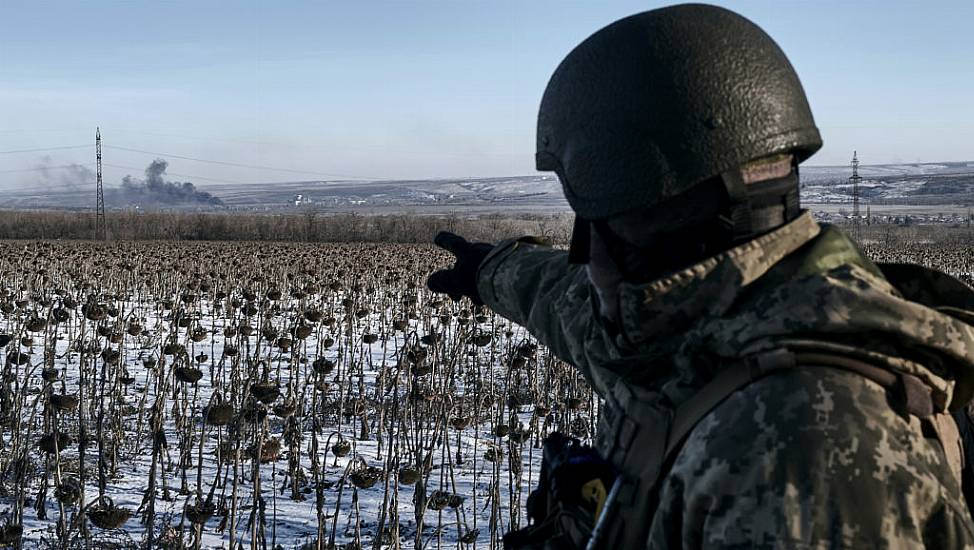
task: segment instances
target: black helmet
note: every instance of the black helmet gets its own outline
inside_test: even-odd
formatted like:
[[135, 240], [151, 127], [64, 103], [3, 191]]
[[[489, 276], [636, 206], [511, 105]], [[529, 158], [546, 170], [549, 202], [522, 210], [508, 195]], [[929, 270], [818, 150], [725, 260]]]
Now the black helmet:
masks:
[[[645, 12], [619, 20], [596, 32], [568, 54], [551, 77], [541, 103], [538, 121], [536, 169], [557, 172], [569, 203], [581, 220], [603, 220], [631, 210], [651, 207], [688, 190], [701, 182], [740, 168], [750, 161], [789, 153], [797, 164], [821, 148], [821, 140], [796, 72], [775, 42], [754, 23], [726, 9], [702, 4], [684, 4]], [[738, 189], [727, 189], [730, 197], [741, 196], [740, 177], [726, 178]]]

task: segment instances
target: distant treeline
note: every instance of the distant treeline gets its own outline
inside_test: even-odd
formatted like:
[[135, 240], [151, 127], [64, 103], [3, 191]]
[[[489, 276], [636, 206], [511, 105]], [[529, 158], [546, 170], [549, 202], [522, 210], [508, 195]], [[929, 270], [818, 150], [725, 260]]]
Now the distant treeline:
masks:
[[[318, 213], [312, 212], [283, 214], [221, 213], [110, 211], [107, 216], [107, 230], [110, 240], [186, 240], [329, 242], [377, 242], [428, 243], [439, 230], [451, 230], [470, 239], [490, 242], [513, 236], [534, 235], [543, 237], [555, 244], [568, 244], [573, 220], [571, 214], [498, 214], [471, 216], [458, 213], [434, 215], [408, 213], [373, 215], [358, 213]], [[91, 239], [94, 234], [94, 215], [90, 212], [11, 210], [0, 210], [0, 239]], [[974, 229], [966, 224], [874, 224], [861, 227], [862, 239], [884, 243], [922, 241], [974, 246]], [[847, 220], [841, 220], [838, 227], [851, 232]]]
[[[326, 214], [312, 212], [289, 214], [211, 213], [112, 211], [106, 216], [108, 237], [115, 240], [199, 240], [254, 241], [345, 242], [384, 242], [415, 243], [430, 242], [438, 230], [451, 230], [474, 240], [493, 241], [513, 236], [528, 235], [543, 236], [555, 243], [568, 243], [573, 219], [567, 214], [537, 215], [529, 214], [513, 216], [497, 215], [468, 216], [459, 214], [437, 215], [414, 214], [366, 215], [358, 213]], [[94, 234], [94, 216], [92, 212], [0, 210], [0, 239], [91, 239]]]
[[[860, 229], [862, 241], [877, 243], [892, 247], [905, 243], [922, 243], [955, 246], [970, 251], [974, 250], [974, 227], [965, 223], [936, 223], [920, 224], [888, 223], [878, 224], [874, 223], [870, 225], [862, 225]], [[855, 232], [849, 222], [836, 225], [851, 236]]]

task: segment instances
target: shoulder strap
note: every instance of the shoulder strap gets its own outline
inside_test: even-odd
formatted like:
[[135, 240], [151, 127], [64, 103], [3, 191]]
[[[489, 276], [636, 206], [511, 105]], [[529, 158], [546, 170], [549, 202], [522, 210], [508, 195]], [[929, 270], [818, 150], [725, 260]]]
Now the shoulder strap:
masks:
[[856, 359], [831, 353], [795, 353], [783, 347], [746, 357], [719, 370], [715, 377], [691, 398], [676, 409], [665, 448], [664, 464], [668, 463], [672, 453], [678, 450], [687, 436], [701, 419], [733, 393], [751, 383], [772, 373], [799, 367], [830, 367], [857, 373], [892, 391], [899, 397], [905, 413], [925, 418], [935, 414], [935, 408], [930, 389], [919, 379], [909, 374], [892, 372]]
[[[892, 401], [903, 406], [902, 414], [911, 414], [923, 418], [931, 418], [935, 408], [930, 388], [912, 375], [893, 372], [862, 361], [817, 348], [798, 351], [782, 347], [750, 355], [720, 368], [713, 379], [675, 409], [660, 409], [647, 391], [620, 380], [606, 398], [612, 404], [603, 416], [604, 426], [599, 429], [600, 448], [608, 461], [618, 469], [619, 473], [607, 498], [588, 545], [589, 549], [614, 546], [626, 548], [644, 542], [644, 514], [655, 507], [654, 494], [688, 436], [701, 419], [736, 391], [768, 375], [797, 368], [828, 367], [854, 372], [879, 384], [898, 397]], [[947, 459], [958, 464], [956, 455]]]
[[678, 450], [689, 433], [701, 419], [733, 393], [756, 380], [773, 371], [795, 367], [794, 354], [782, 348], [748, 357], [719, 370], [714, 379], [704, 386], [692, 397], [676, 409], [667, 439], [664, 456], [664, 463], [668, 463], [671, 454]]

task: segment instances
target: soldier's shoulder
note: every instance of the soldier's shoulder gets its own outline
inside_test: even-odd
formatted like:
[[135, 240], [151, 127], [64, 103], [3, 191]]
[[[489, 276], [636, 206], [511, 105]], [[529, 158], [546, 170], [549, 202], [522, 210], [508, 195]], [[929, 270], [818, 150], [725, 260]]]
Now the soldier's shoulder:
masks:
[[974, 290], [961, 280], [940, 271], [920, 265], [905, 263], [880, 263], [879, 266], [885, 278], [907, 299], [960, 317], [970, 324], [974, 324]]
[[[956, 483], [944, 482], [950, 475], [939, 446], [926, 439], [912, 421], [890, 408], [885, 390], [860, 375], [836, 369], [807, 368], [767, 376], [735, 393], [707, 415], [691, 433], [661, 488], [662, 516], [683, 523], [684, 531], [700, 533], [706, 545], [750, 547], [758, 539], [772, 546], [830, 547], [915, 547], [930, 539], [932, 547], [967, 547], [974, 538], [974, 531]], [[654, 522], [654, 535], [675, 535], [666, 522]], [[870, 508], [857, 507], [864, 494], [870, 495]], [[928, 534], [922, 526], [936, 524], [942, 531]], [[829, 527], [840, 523], [849, 530], [838, 534]], [[801, 542], [793, 537], [797, 527], [805, 528]], [[891, 529], [889, 521], [904, 521], [902, 529]]]

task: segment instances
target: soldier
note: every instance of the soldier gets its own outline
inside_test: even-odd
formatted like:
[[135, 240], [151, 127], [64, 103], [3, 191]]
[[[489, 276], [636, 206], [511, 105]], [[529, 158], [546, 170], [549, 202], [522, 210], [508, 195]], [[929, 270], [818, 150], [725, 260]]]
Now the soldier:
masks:
[[492, 246], [441, 232], [436, 242], [457, 256], [455, 267], [430, 275], [429, 289], [487, 304], [499, 314], [525, 327], [556, 355], [581, 370], [605, 402], [595, 447], [616, 472], [610, 494], [585, 514], [549, 501], [546, 520], [506, 540], [510, 547], [668, 548], [725, 547], [964, 547], [974, 545], [974, 527], [961, 492], [961, 443], [949, 411], [962, 409], [974, 389], [974, 290], [944, 274], [918, 266], [873, 264], [836, 228], [818, 224], [798, 206], [799, 165], [822, 145], [798, 77], [780, 48], [757, 25], [726, 9], [703, 5], [680, 5], [641, 13], [615, 22], [586, 39], [563, 60], [549, 82], [539, 110], [536, 157], [538, 170], [556, 172], [577, 219], [568, 253], [524, 238]]

